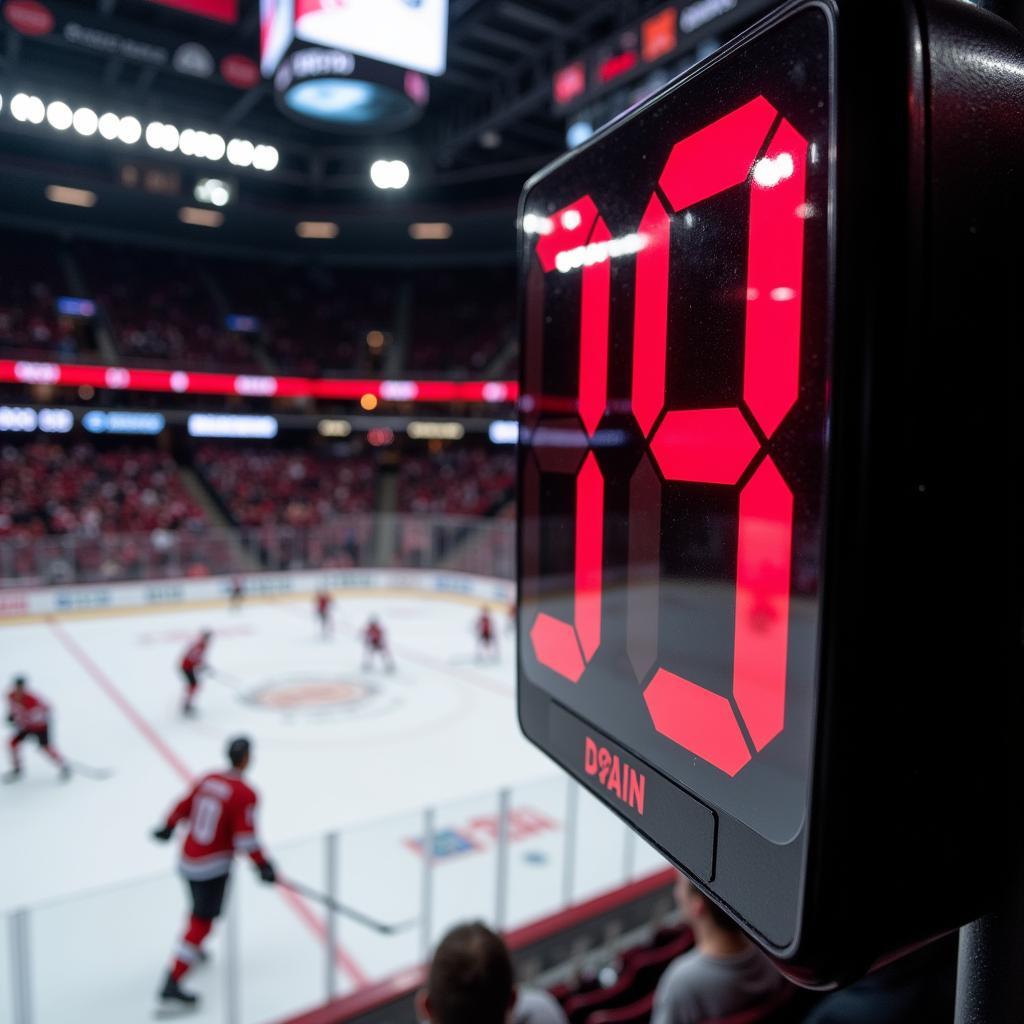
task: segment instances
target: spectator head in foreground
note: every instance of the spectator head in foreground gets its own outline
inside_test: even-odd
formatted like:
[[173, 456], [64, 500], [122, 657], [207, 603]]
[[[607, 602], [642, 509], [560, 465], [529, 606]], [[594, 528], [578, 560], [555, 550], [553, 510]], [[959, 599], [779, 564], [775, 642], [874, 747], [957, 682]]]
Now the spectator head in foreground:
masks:
[[700, 891], [683, 875], [679, 873], [674, 888], [675, 899], [679, 910], [694, 932], [695, 944], [698, 949], [705, 948], [709, 953], [723, 955], [745, 951], [750, 945], [738, 924]]
[[651, 1024], [696, 1024], [707, 1019], [729, 1016], [754, 1007], [770, 998], [785, 982], [768, 960], [746, 937], [738, 925], [680, 874], [675, 890], [678, 906], [694, 931], [695, 947], [672, 962], [657, 987]]
[[509, 951], [501, 938], [481, 922], [458, 925], [448, 932], [437, 948], [429, 969], [426, 987], [418, 993], [416, 1002], [417, 1018], [433, 1024], [565, 1024], [565, 1017], [555, 999], [542, 991], [527, 991], [517, 994], [513, 967]]

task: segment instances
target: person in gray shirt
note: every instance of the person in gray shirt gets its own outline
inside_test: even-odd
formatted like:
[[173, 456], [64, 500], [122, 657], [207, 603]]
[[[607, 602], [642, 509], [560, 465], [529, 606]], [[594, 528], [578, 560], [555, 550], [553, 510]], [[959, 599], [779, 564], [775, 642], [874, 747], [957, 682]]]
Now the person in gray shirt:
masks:
[[759, 952], [730, 918], [680, 875], [675, 888], [676, 903], [694, 931], [695, 947], [672, 962], [661, 979], [656, 990], [651, 1024], [700, 1024], [704, 1021], [737, 1013], [757, 1005], [774, 994], [785, 982], [766, 957]]
[[436, 949], [428, 973], [427, 984], [416, 996], [417, 1019], [432, 1024], [567, 1024], [566, 1016], [557, 1001], [547, 992], [526, 989], [517, 991], [511, 957], [503, 940], [483, 924], [478, 922], [457, 926], [448, 932]]

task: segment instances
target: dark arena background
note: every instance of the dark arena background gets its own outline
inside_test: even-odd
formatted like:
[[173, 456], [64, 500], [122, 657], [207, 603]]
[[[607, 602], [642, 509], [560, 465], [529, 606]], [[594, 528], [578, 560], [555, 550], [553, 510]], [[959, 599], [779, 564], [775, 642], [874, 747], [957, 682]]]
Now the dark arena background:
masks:
[[1014, 820], [1021, 773], [1011, 754], [1021, 672], [1019, 264], [1024, 146], [1024, 2], [1004, 0], [0, 0], [0, 670], [7, 727], [0, 755], [0, 1024], [129, 1024], [178, 1016], [204, 1024], [1017, 1024], [1024, 1019], [1024, 909]]

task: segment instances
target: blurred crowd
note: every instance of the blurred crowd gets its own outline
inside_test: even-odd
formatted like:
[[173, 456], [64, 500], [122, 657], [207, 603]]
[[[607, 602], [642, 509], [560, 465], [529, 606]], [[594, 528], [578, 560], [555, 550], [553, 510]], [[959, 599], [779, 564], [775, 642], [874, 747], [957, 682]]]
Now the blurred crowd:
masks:
[[[443, 375], [447, 377], [507, 376], [515, 372], [515, 278], [512, 269], [433, 270], [428, 273], [363, 270], [312, 263], [280, 264], [198, 257], [173, 250], [164, 251], [92, 241], [63, 242], [52, 236], [12, 232], [0, 262], [0, 355], [55, 359], [87, 358], [127, 365], [171, 366], [187, 370], [315, 375]], [[95, 301], [96, 318], [57, 315], [57, 300], [62, 295]], [[105, 344], [97, 342], [96, 329], [103, 332]]]
[[402, 511], [456, 515], [480, 515], [492, 512], [511, 498], [516, 478], [515, 459], [511, 454], [486, 448], [466, 445], [449, 449], [437, 454], [404, 455], [399, 467], [399, 506]]
[[370, 513], [374, 508], [376, 471], [373, 459], [365, 455], [352, 455], [341, 458], [305, 450], [285, 450], [265, 448], [235, 448], [210, 444], [202, 447], [196, 453], [195, 464], [209, 487], [220, 499], [232, 520], [239, 526], [252, 527], [273, 523], [299, 528], [321, 525], [344, 513]]
[[84, 536], [175, 530], [201, 526], [206, 521], [202, 510], [183, 485], [173, 458], [153, 448], [126, 446], [98, 448], [84, 441], [68, 444], [52, 441], [34, 441], [25, 445], [6, 444], [0, 451], [0, 537], [74, 534]]

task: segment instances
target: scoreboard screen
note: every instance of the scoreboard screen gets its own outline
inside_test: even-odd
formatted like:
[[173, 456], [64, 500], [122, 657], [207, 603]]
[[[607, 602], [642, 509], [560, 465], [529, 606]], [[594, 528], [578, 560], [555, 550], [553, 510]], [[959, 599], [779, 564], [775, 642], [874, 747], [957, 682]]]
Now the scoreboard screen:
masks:
[[817, 649], [821, 532], [828, 415], [829, 144], [832, 118], [830, 25], [822, 12], [811, 9], [750, 46], [726, 89], [712, 74], [555, 173], [531, 197], [539, 227], [527, 282], [525, 440], [532, 453], [523, 470], [522, 603], [532, 611], [523, 665], [540, 687], [588, 722], [615, 721], [622, 748], [642, 751], [669, 783], [698, 790], [765, 837], [783, 843], [797, 835], [805, 811]]
[[[949, 4], [931, 4], [930, 81], [919, 66], [925, 29], [904, 12], [890, 23], [853, 5], [808, 0], [786, 4], [773, 16], [527, 184], [521, 203], [521, 334], [518, 711], [524, 732], [730, 911], [795, 976], [821, 985], [856, 973], [933, 923], [898, 922], [889, 936], [854, 938], [857, 888], [835, 864], [843, 850], [869, 849], [872, 814], [880, 847], [899, 849], [889, 817], [905, 828], [928, 807], [882, 809], [882, 783], [896, 793], [928, 760], [905, 734], [920, 696], [904, 649], [856, 675], [894, 639], [915, 645], [929, 615], [934, 566], [914, 576], [927, 544], [970, 509], [962, 495], [918, 510], [902, 497], [930, 493], [917, 459], [897, 460], [897, 451], [954, 379], [913, 365], [924, 344], [940, 349], [960, 321], [980, 323], [971, 284], [987, 264], [960, 251], [921, 293], [913, 261], [924, 262], [922, 217], [942, 215], [916, 163], [945, 112], [944, 50], [963, 30]], [[992, 622], [992, 689], [1004, 696], [1008, 633]], [[1008, 32], [973, 10], [967, 26], [1005, 59]], [[889, 397], [902, 373], [912, 376], [929, 397]], [[942, 310], [946, 274], [958, 283], [963, 308]], [[1005, 510], [1006, 494], [997, 488], [972, 513]], [[1009, 578], [998, 571], [988, 610], [1010, 595]], [[950, 218], [982, 219], [992, 211], [967, 210], [949, 196]], [[886, 613], [891, 600], [902, 621], [869, 625], [865, 611]], [[891, 533], [862, 559], [857, 548], [877, 528]], [[864, 43], [880, 37], [874, 69], [864, 63]], [[969, 653], [950, 641], [946, 671]], [[950, 796], [948, 757], [934, 779]], [[876, 559], [887, 566], [887, 578], [864, 579]], [[877, 318], [881, 295], [892, 304], [888, 321]], [[862, 866], [863, 890], [882, 882]], [[923, 674], [933, 669], [931, 652], [915, 661]], [[883, 423], [895, 433], [865, 439]], [[981, 582], [969, 573], [953, 589]]]

